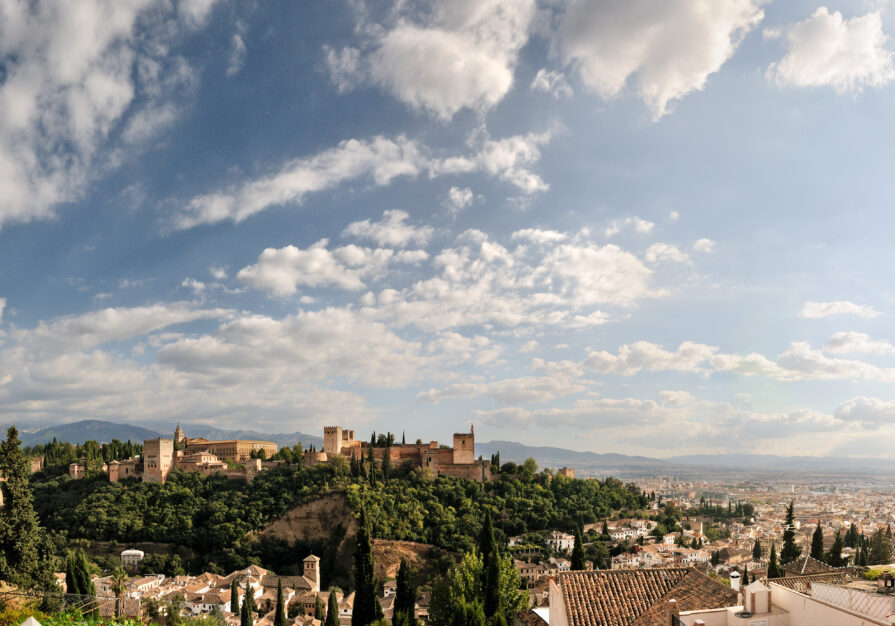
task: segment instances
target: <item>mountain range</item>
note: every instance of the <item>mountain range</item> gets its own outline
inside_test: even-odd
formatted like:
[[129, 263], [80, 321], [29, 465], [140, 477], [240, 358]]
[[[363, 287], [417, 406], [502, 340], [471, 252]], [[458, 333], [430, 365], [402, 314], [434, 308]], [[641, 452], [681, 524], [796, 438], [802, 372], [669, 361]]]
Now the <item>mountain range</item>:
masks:
[[[840, 473], [895, 473], [895, 460], [882, 458], [863, 458], [761, 455], [757, 454], [711, 454], [675, 456], [664, 459], [611, 453], [584, 452], [554, 447], [525, 445], [517, 442], [496, 440], [476, 443], [476, 453], [486, 458], [499, 451], [502, 463], [509, 461], [520, 463], [531, 456], [540, 467], [569, 467], [586, 475], [612, 474], [618, 476], [630, 476], [666, 473], [681, 475], [695, 471], [703, 473], [715, 469], [754, 473], [806, 472], [823, 474]], [[113, 439], [137, 441], [158, 437], [172, 437], [176, 424], [162, 423], [151, 429], [132, 424], [95, 420], [84, 420], [76, 422], [20, 431], [20, 438], [25, 446], [55, 440], [76, 443], [93, 440], [103, 443]], [[282, 447], [300, 442], [306, 447], [313, 445], [319, 449], [323, 442], [321, 437], [298, 432], [273, 434], [250, 430], [228, 430], [202, 424], [182, 423], [181, 426], [188, 437], [201, 437], [212, 440], [229, 439], [252, 439], [273, 441]]]

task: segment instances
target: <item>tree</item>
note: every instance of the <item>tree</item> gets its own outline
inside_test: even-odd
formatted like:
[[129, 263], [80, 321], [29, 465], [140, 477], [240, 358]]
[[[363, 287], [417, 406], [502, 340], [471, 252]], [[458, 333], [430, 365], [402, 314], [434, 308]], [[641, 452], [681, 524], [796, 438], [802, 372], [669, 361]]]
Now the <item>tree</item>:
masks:
[[795, 538], [794, 502], [792, 500], [786, 510], [783, 537], [783, 547], [780, 553], [780, 564], [784, 565], [797, 559], [801, 553], [801, 548], [796, 545]]
[[482, 573], [483, 604], [486, 617], [492, 617], [499, 609], [499, 567], [498, 562], [500, 557], [494, 535], [492, 519], [490, 509], [485, 509], [484, 521], [480, 535], [479, 548], [483, 564]]
[[127, 588], [127, 584], [129, 577], [126, 571], [120, 567], [116, 567], [111, 577], [111, 589], [116, 597], [116, 615], [121, 617], [122, 611], [122, 597]]
[[870, 542], [870, 547], [868, 557], [868, 565], [886, 564], [890, 562], [893, 548], [892, 540], [887, 537], [885, 530], [879, 529], [873, 536]]
[[230, 609], [231, 613], [235, 614], [239, 613], [240, 608], [239, 599], [239, 587], [235, 577], [231, 584], [231, 594]]
[[166, 609], [166, 626], [181, 626], [184, 622], [182, 612], [184, 607], [185, 599], [183, 593], [177, 593], [168, 601]]
[[325, 617], [324, 607], [319, 594], [315, 595], [315, 603], [314, 618], [318, 620], [323, 621]]
[[775, 543], [772, 540], [770, 551], [769, 561], [767, 573], [767, 578], [779, 578], [784, 577], [785, 573], [780, 565], [778, 565]]
[[841, 567], [845, 565], [842, 556], [842, 551], [844, 546], [842, 537], [838, 529], [834, 537], [834, 541], [828, 554], [827, 553], [826, 563], [833, 567]]
[[760, 561], [761, 557], [761, 548], [760, 541], [757, 537], [753, 545], [752, 554], [753, 560]]
[[465, 597], [461, 597], [454, 606], [450, 621], [446, 623], [452, 626], [485, 626], [486, 621], [484, 608], [481, 601], [476, 598], [468, 602]]
[[250, 585], [247, 580], [246, 587], [246, 591], [243, 600], [241, 613], [240, 626], [253, 626], [254, 622], [254, 613], [255, 609], [254, 602], [254, 594]]
[[340, 623], [339, 618], [339, 609], [336, 590], [334, 588], [330, 588], [329, 593], [329, 597], [327, 607], [326, 618], [324, 626], [339, 626]]
[[285, 605], [283, 591], [282, 579], [278, 579], [278, 583], [276, 604], [274, 622], [273, 621], [274, 626], [285, 626], [286, 624]]
[[13, 426], [8, 429], [7, 438], [0, 446], [0, 473], [6, 478], [2, 485], [4, 505], [0, 509], [0, 579], [26, 590], [36, 587], [50, 591], [55, 585], [50, 547], [44, 530], [40, 527], [33, 503], [33, 496], [29, 483], [30, 468], [20, 446], [17, 429]]
[[824, 561], [824, 554], [823, 533], [819, 519], [817, 525], [813, 533], [810, 554], [811, 558], [821, 561]]
[[529, 457], [524, 462], [521, 467], [521, 471], [523, 478], [527, 480], [531, 480], [537, 471], [538, 467], [536, 462], [533, 458]]
[[580, 526], [576, 528], [575, 541], [571, 557], [571, 570], [577, 571], [585, 569], [585, 556], [584, 552]]
[[391, 446], [392, 436], [389, 432], [386, 439], [386, 444], [383, 453], [381, 468], [384, 482], [389, 484], [391, 464], [390, 457], [392, 444]]
[[[434, 586], [430, 606], [430, 622], [435, 626], [447, 626], [454, 623], [454, 609], [462, 602], [468, 604], [478, 602], [481, 606], [484, 619], [483, 589], [481, 584], [483, 563], [478, 550], [464, 553], [459, 563], [452, 567], [444, 577]], [[518, 573], [509, 557], [499, 557], [497, 561], [499, 572], [498, 580], [499, 594], [499, 613], [505, 615], [513, 615], [528, 607], [528, 596], [521, 588], [521, 581]]]
[[376, 596], [376, 583], [372, 550], [371, 531], [365, 509], [361, 508], [358, 525], [357, 542], [354, 559], [355, 596], [352, 618], [352, 626], [367, 626], [383, 617], [382, 608]]
[[602, 525], [601, 534], [604, 538], [609, 536], [608, 525], [607, 520], [604, 519]]
[[394, 619], [398, 619], [400, 623], [409, 625], [415, 623], [415, 614], [416, 590], [411, 581], [410, 576], [410, 571], [406, 559], [402, 558], [398, 572], [397, 577], [396, 595], [393, 610]]

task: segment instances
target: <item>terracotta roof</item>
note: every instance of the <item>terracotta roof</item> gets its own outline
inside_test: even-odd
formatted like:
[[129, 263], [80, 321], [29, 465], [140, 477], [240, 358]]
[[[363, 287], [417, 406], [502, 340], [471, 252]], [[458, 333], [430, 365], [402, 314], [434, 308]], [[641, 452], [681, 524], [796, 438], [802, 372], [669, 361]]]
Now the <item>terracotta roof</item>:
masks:
[[665, 605], [669, 599], [677, 599], [679, 610], [683, 611], [726, 607], [736, 605], [736, 593], [693, 568], [667, 568], [659, 569], [579, 571], [558, 574], [557, 579], [565, 602], [569, 626], [650, 626], [654, 624], [664, 624]]
[[857, 578], [852, 570], [840, 569], [836, 569], [828, 572], [801, 576], [788, 576], [783, 578], [769, 579], [766, 582], [780, 585], [801, 594], [809, 594], [811, 583], [816, 582], [820, 582], [832, 584], [845, 584]]
[[834, 567], [808, 556], [803, 556], [789, 563], [784, 566], [784, 570], [787, 575], [792, 575], [797, 576], [822, 573], [834, 571]]
[[546, 626], [547, 622], [538, 614], [533, 609], [529, 609], [517, 613], [515, 618], [514, 623], [521, 624], [524, 626]]

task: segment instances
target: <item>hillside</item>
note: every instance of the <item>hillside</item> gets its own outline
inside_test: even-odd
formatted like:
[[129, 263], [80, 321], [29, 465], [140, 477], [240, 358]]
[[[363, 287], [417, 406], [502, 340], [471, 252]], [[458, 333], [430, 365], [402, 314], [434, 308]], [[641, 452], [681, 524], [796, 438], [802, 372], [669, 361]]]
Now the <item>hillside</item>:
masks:
[[497, 440], [476, 444], [476, 453], [487, 458], [499, 451], [502, 464], [509, 461], [520, 463], [529, 457], [534, 458], [539, 467], [551, 467], [556, 468], [568, 466], [585, 475], [634, 475], [662, 470], [672, 465], [669, 461], [647, 457], [608, 453], [581, 452], [554, 447], [538, 446], [530, 446], [514, 442]]
[[130, 424], [121, 424], [98, 420], [83, 420], [76, 422], [52, 426], [31, 431], [20, 431], [19, 437], [26, 446], [51, 442], [54, 438], [58, 441], [76, 444], [81, 444], [88, 440], [94, 440], [100, 443], [107, 443], [114, 439], [122, 441], [142, 442], [144, 439], [155, 438], [163, 435], [157, 431]]

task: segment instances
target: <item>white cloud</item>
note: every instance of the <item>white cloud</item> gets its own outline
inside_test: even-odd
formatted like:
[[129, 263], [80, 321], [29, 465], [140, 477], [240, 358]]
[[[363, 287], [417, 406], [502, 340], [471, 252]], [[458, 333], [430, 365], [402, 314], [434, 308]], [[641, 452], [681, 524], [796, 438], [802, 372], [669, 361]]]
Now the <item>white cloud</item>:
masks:
[[[204, 13], [193, 3], [181, 3], [183, 21], [179, 21], [170, 4], [156, 0], [138, 0], [107, 3], [99, 0], [81, 2], [49, 3], [5, 2], [0, 27], [0, 58], [4, 59], [5, 78], [0, 85], [0, 150], [0, 223], [49, 218], [56, 204], [77, 200], [90, 181], [123, 161], [114, 132], [124, 124], [123, 142], [140, 140], [151, 135], [152, 129], [171, 122], [174, 115], [171, 103], [188, 91], [181, 82], [183, 61], [171, 56], [171, 50], [187, 29], [195, 28], [213, 2], [206, 0]], [[164, 68], [163, 72], [146, 71], [154, 67]]]
[[608, 225], [604, 230], [604, 235], [608, 238], [612, 237], [620, 232], [625, 226], [632, 226], [637, 233], [642, 234], [648, 234], [654, 226], [654, 223], [636, 216], [632, 216], [621, 220], [615, 220]]
[[231, 50], [226, 73], [227, 76], [234, 76], [241, 70], [246, 61], [247, 49], [242, 34], [238, 32], [233, 35], [231, 42]]
[[297, 293], [299, 286], [318, 287], [334, 287], [346, 290], [359, 290], [365, 287], [364, 279], [380, 275], [390, 263], [417, 263], [427, 259], [429, 254], [419, 250], [395, 252], [394, 250], [381, 248], [373, 249], [350, 245], [329, 250], [327, 239], [322, 239], [305, 250], [290, 245], [280, 249], [267, 248], [259, 255], [257, 263], [241, 269], [236, 276], [238, 280], [256, 289], [265, 289], [278, 296], [287, 296]]
[[888, 341], [876, 340], [872, 340], [867, 334], [855, 332], [839, 332], [834, 334], [824, 347], [825, 351], [838, 354], [858, 353], [869, 354], [895, 354], [895, 346]]
[[340, 93], [350, 91], [361, 79], [361, 55], [358, 49], [350, 47], [345, 47], [338, 51], [324, 44], [325, 61], [330, 73], [330, 77]]
[[659, 242], [651, 245], [646, 251], [644, 258], [647, 263], [654, 264], [663, 261], [668, 261], [672, 262], [685, 263], [689, 262], [689, 256], [685, 253], [675, 246], [668, 244]]
[[566, 80], [565, 76], [561, 72], [551, 71], [544, 68], [538, 71], [530, 86], [530, 89], [547, 93], [558, 99], [562, 97], [571, 97], [575, 94]]
[[648, 342], [641, 341], [628, 345], [622, 345], [615, 355], [605, 351], [591, 351], [583, 363], [584, 367], [603, 373], [613, 373], [623, 375], [632, 375], [644, 369], [651, 372], [664, 371], [679, 371], [703, 374], [709, 373], [703, 364], [719, 351], [717, 347], [688, 341], [680, 344], [675, 352], [666, 351], [662, 346]]
[[[860, 91], [864, 86], [881, 86], [891, 81], [895, 75], [887, 37], [883, 32], [881, 12], [876, 11], [846, 20], [839, 11], [831, 12], [824, 6], [817, 8], [812, 16], [804, 21], [788, 26], [783, 32], [787, 47], [787, 54], [779, 61], [770, 65], [766, 75], [780, 85], [803, 87], [831, 86], [839, 93]], [[773, 37], [779, 35], [780, 31], [766, 31], [766, 36]]]
[[647, 0], [629, 0], [625, 2], [603, 2], [599, 0], [570, 0], [559, 26], [558, 47], [564, 61], [576, 67], [583, 83], [603, 98], [610, 99], [619, 95], [629, 83], [650, 108], [656, 120], [667, 113], [669, 103], [705, 86], [708, 77], [719, 69], [733, 54], [743, 39], [764, 17], [759, 2], [752, 0], [716, 0], [707, 3], [700, 0], [667, 0], [658, 4]]
[[463, 383], [452, 385], [443, 389], [430, 389], [417, 394], [417, 401], [435, 403], [444, 399], [455, 398], [471, 398], [486, 395], [496, 402], [507, 404], [530, 403], [544, 403], [566, 396], [583, 392], [588, 388], [578, 381], [557, 377], [544, 376], [546, 377], [526, 377], [507, 379], [485, 383]]
[[815, 302], [809, 301], [804, 304], [798, 316], [808, 319], [817, 319], [831, 316], [848, 314], [866, 318], [872, 318], [881, 314], [869, 306], [856, 304], [848, 301]]
[[514, 241], [518, 240], [529, 241], [533, 243], [540, 244], [555, 243], [563, 241], [567, 239], [567, 235], [557, 231], [546, 229], [529, 228], [519, 230], [514, 232], [511, 237]]
[[423, 247], [427, 244], [435, 229], [429, 226], [415, 227], [406, 223], [409, 217], [407, 212], [399, 210], [388, 210], [383, 213], [382, 221], [372, 223], [370, 219], [351, 223], [344, 229], [343, 234], [360, 239], [367, 239], [373, 241], [381, 246], [404, 247], [413, 242]]
[[895, 422], [895, 401], [884, 401], [877, 398], [859, 396], [848, 401], [835, 409], [834, 415], [837, 419], [847, 422], [856, 422], [871, 426], [883, 424], [889, 425]]
[[376, 186], [387, 186], [396, 178], [413, 178], [425, 172], [429, 177], [484, 172], [515, 186], [528, 195], [550, 187], [528, 168], [540, 159], [539, 146], [551, 139], [549, 133], [521, 135], [495, 140], [483, 138], [477, 140], [470, 154], [440, 158], [428, 156], [428, 150], [416, 141], [400, 136], [394, 139], [379, 136], [366, 141], [351, 139], [313, 156], [289, 161], [276, 173], [233, 185], [223, 191], [195, 196], [174, 220], [174, 227], [182, 229], [229, 220], [240, 222], [259, 212], [278, 205], [301, 204], [307, 194], [332, 189], [343, 183], [365, 179], [371, 180]]
[[676, 221], [678, 220], [680, 216], [678, 212], [676, 211], [671, 211], [669, 215], [669, 221]]
[[211, 266], [209, 269], [210, 274], [217, 280], [226, 280], [228, 277], [227, 269], [225, 267], [221, 267]]
[[529, 340], [521, 345], [518, 352], [523, 353], [529, 353], [533, 352], [537, 350], [539, 346], [538, 342], [535, 340]]
[[535, 13], [534, 0], [465, 0], [460, 2], [435, 3], [423, 26], [402, 15], [394, 26], [382, 31], [367, 59], [371, 79], [408, 105], [447, 120], [464, 107], [481, 111], [490, 109], [504, 97], [513, 83], [513, 74], [519, 50], [528, 40], [530, 23]]
[[186, 287], [192, 289], [197, 296], [204, 292], [206, 285], [202, 282], [192, 278], [185, 278], [181, 284], [182, 287]]
[[713, 240], [706, 238], [701, 238], [694, 242], [692, 247], [694, 251], [707, 254], [713, 253], [715, 250], [715, 243]]
[[473, 192], [469, 187], [461, 188], [453, 185], [449, 190], [448, 194], [449, 208], [450, 212], [454, 214], [471, 205], [474, 200], [474, 196]]

